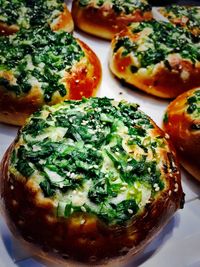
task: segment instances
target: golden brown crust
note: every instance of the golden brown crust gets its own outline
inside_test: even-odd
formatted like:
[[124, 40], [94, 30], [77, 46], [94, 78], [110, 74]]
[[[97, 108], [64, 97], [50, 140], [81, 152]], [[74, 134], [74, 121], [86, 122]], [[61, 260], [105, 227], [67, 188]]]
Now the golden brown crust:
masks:
[[167, 57], [170, 67], [170, 69], [165, 66], [163, 61], [162, 61], [154, 66], [151, 71], [150, 71], [145, 68], [140, 68], [137, 72], [133, 73], [130, 67], [133, 63], [133, 59], [129, 53], [127, 56], [121, 56], [120, 48], [117, 52], [113, 53], [114, 48], [118, 37], [129, 36], [130, 39], [136, 41], [140, 38], [140, 34], [131, 34], [128, 27], [118, 34], [113, 40], [111, 44], [112, 50], [109, 63], [111, 71], [120, 79], [122, 79], [129, 84], [134, 86], [148, 93], [159, 97], [166, 98], [174, 98], [183, 92], [200, 85], [200, 62], [194, 63], [187, 59], [183, 59], [179, 54], [172, 54]]
[[[54, 31], [62, 30], [68, 32], [72, 32], [74, 28], [74, 25], [73, 20], [71, 14], [68, 9], [65, 3], [64, 6], [64, 10], [60, 14], [50, 25], [51, 29]], [[12, 34], [16, 32], [20, 29], [20, 26], [18, 25], [9, 25], [5, 23], [1, 22], [0, 23], [0, 35], [8, 35]]]
[[109, 6], [103, 6], [98, 8], [90, 5], [85, 7], [80, 7], [78, 1], [73, 1], [72, 6], [72, 15], [75, 25], [82, 30], [90, 34], [106, 39], [112, 39], [113, 36], [124, 28], [128, 24], [131, 22], [137, 22], [147, 20], [152, 20], [152, 15], [151, 11], [142, 12], [142, 11], [138, 9], [131, 14], [127, 15], [123, 13], [118, 14]]
[[[70, 72], [65, 72], [63, 79], [66, 89], [67, 93], [63, 98], [59, 93], [55, 93], [52, 98], [51, 102], [48, 102], [49, 106], [60, 102], [66, 99], [80, 99], [83, 97], [90, 97], [95, 95], [98, 88], [100, 84], [101, 80], [102, 73], [100, 61], [92, 50], [85, 44], [81, 41], [77, 40], [79, 44], [85, 53], [85, 57], [73, 66]], [[17, 125], [23, 125], [27, 117], [43, 105], [45, 104], [43, 97], [43, 93], [41, 88], [36, 84], [28, 93], [18, 97], [15, 93], [8, 90], [2, 86], [0, 86], [0, 121], [6, 123]], [[0, 77], [3, 77], [11, 81], [13, 78], [12, 72], [0, 72]]]
[[[127, 226], [110, 226], [106, 225], [94, 216], [84, 213], [79, 213], [65, 219], [56, 217], [52, 201], [44, 198], [38, 185], [34, 185], [22, 177], [17, 176], [13, 177], [8, 170], [9, 161], [13, 149], [17, 141], [17, 138], [5, 154], [1, 164], [0, 180], [1, 198], [3, 208], [8, 223], [15, 234], [18, 232], [26, 240], [37, 244], [47, 251], [51, 252], [56, 251], [59, 255], [80, 261], [85, 262], [94, 260], [100, 263], [107, 257], [112, 263], [113, 257], [121, 256], [120, 260], [123, 261], [140, 252], [158, 233], [168, 221], [177, 209], [181, 207], [183, 203], [183, 194], [181, 185], [180, 174], [175, 153], [170, 143], [169, 144], [170, 153], [163, 149], [163, 156], [168, 164], [165, 170], [165, 188], [162, 192], [158, 194], [156, 199], [148, 204], [143, 212], [134, 217]], [[163, 136], [164, 133], [156, 126], [154, 133]]]
[[63, 30], [67, 32], [72, 32], [74, 28], [74, 25], [73, 20], [71, 14], [68, 9], [66, 5], [64, 3], [64, 8], [63, 12], [59, 15], [58, 19], [56, 19], [55, 23], [53, 23], [50, 25], [52, 30], [54, 31]]
[[32, 89], [28, 95], [21, 97], [16, 96], [13, 92], [9, 92], [5, 87], [4, 89], [1, 85], [0, 90], [0, 120], [1, 122], [10, 124], [15, 125], [22, 125], [24, 124], [27, 117], [32, 113], [38, 109], [43, 103], [43, 102], [40, 91], [38, 87], [32, 88]]
[[71, 73], [66, 73], [64, 80], [66, 84], [66, 87], [69, 88], [68, 95], [68, 99], [78, 100], [82, 98], [82, 97], [86, 97], [88, 98], [95, 95], [101, 81], [102, 75], [101, 63], [95, 53], [83, 42], [78, 39], [77, 41], [83, 50], [85, 54], [85, 57], [73, 67]]
[[193, 89], [178, 96], [173, 102], [171, 102], [166, 111], [167, 115], [167, 118], [163, 125], [164, 129], [170, 136], [177, 150], [180, 157], [181, 162], [185, 169], [197, 179], [200, 180], [200, 167], [199, 163], [200, 153], [200, 130], [192, 130], [191, 126], [195, 123], [198, 124], [200, 123], [200, 118], [192, 119], [191, 115], [186, 112], [186, 108], [187, 98], [191, 96], [193, 92], [200, 89]]

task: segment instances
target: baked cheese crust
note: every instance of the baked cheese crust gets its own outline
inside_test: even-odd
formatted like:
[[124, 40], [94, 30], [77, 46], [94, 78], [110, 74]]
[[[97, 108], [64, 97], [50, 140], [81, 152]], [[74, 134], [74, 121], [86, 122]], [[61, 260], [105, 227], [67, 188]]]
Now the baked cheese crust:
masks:
[[54, 32], [47, 26], [37, 28], [32, 28], [27, 30], [22, 29], [13, 35], [0, 37], [0, 121], [17, 125], [22, 125], [30, 114], [38, 109], [45, 103], [51, 105], [67, 99], [80, 99], [84, 96], [87, 97], [94, 96], [101, 80], [101, 66], [99, 60], [91, 49], [85, 44], [79, 40], [75, 39], [72, 35], [63, 31]]
[[157, 127], [153, 121], [139, 109], [137, 104], [130, 104], [124, 101], [119, 102], [106, 98], [85, 98], [80, 101], [68, 101], [52, 106], [45, 106], [30, 117], [26, 124], [20, 131], [18, 136], [5, 155], [1, 165], [1, 195], [4, 207], [11, 225], [25, 238], [49, 251], [55, 251], [59, 254], [76, 260], [90, 262], [94, 261], [100, 263], [105, 259], [109, 260], [116, 256], [133, 255], [140, 251], [166, 223], [176, 210], [182, 206], [183, 200], [179, 168], [177, 164], [175, 153], [169, 140], [165, 138], [163, 131]]
[[196, 36], [199, 36], [200, 34], [200, 7], [192, 6], [184, 6], [176, 5], [172, 5], [170, 6], [159, 8], [159, 12], [164, 16], [171, 22], [176, 25], [183, 27], [188, 30], [193, 34]]
[[109, 62], [111, 71], [120, 79], [150, 94], [164, 98], [173, 98], [185, 91], [200, 85], [200, 55], [199, 42], [196, 42], [188, 32], [181, 28], [173, 26], [171, 23], [154, 21], [149, 22], [133, 23], [131, 24], [113, 38], [111, 46], [111, 53]]
[[70, 13], [66, 5], [63, 0], [37, 0], [33, 1], [21, 0], [0, 0], [0, 35], [8, 35], [13, 33], [17, 31], [21, 28], [29, 29], [31, 27], [39, 27], [43, 26], [47, 24], [51, 27], [52, 30], [64, 30], [68, 32], [72, 32], [74, 27], [72, 18]]
[[163, 124], [164, 128], [169, 134], [179, 154], [182, 164], [186, 170], [199, 180], [200, 180], [200, 166], [199, 162], [200, 156], [200, 88], [196, 88], [184, 93], [171, 102], [166, 111]]
[[103, 38], [107, 39], [111, 39], [114, 35], [116, 33], [123, 29], [128, 23], [135, 21], [151, 20], [152, 18], [151, 7], [146, 0], [132, 0], [128, 1], [122, 0], [123, 1], [109, 0], [74, 0], [72, 6], [72, 16], [74, 20], [76, 26], [82, 30], [90, 34]]

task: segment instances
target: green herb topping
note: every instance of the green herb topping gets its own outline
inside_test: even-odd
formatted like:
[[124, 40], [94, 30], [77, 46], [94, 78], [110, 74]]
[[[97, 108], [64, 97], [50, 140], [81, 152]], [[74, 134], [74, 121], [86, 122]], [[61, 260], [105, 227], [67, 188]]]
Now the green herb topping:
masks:
[[[199, 29], [200, 27], [200, 7], [188, 6], [172, 5], [164, 8], [163, 8], [164, 10], [167, 14], [168, 19], [173, 21], [174, 19], [176, 22], [176, 23], [181, 25], [182, 24], [186, 25], [186, 26], [189, 30], [193, 30], [195, 28]], [[180, 19], [180, 21], [177, 20]], [[184, 22], [186, 23], [183, 23]]]
[[168, 118], [169, 120], [168, 115], [168, 114], [167, 111], [164, 115], [163, 120], [164, 123], [168, 123]]
[[90, 5], [93, 5], [99, 7], [99, 6], [110, 5], [111, 8], [117, 13], [121, 13], [130, 14], [138, 9], [142, 11], [150, 11], [151, 9], [151, 7], [146, 0], [79, 0], [79, 5], [83, 7]]
[[108, 224], [124, 224], [136, 214], [144, 209], [147, 204], [166, 186], [163, 176], [167, 166], [171, 166], [172, 159], [169, 152], [170, 163], [160, 156], [159, 151], [166, 148], [166, 140], [159, 135], [152, 135], [150, 131], [154, 131], [154, 126], [146, 115], [139, 110], [137, 104], [129, 104], [125, 101], [117, 102], [107, 98], [91, 98], [78, 101], [66, 101], [55, 106], [46, 106], [40, 111], [34, 114], [26, 125], [21, 131], [19, 138], [19, 144], [13, 152], [11, 161], [10, 172], [20, 173], [27, 179], [34, 179], [40, 187], [45, 197], [49, 197], [56, 202], [57, 210], [57, 216], [67, 217], [76, 212], [86, 212], [96, 215]]
[[0, 21], [9, 25], [17, 25], [21, 28], [29, 28], [34, 26], [50, 24], [59, 16], [60, 12], [63, 12], [64, 7], [63, 0], [0, 0]]
[[[188, 97], [187, 100], [186, 107], [187, 113], [191, 116], [193, 120], [198, 119], [200, 119], [200, 89], [198, 89], [193, 92], [192, 96]], [[192, 129], [197, 130], [199, 130], [200, 129], [200, 125], [198, 122], [198, 125], [193, 124]]]
[[0, 70], [5, 71], [11, 71], [16, 79], [9, 81], [5, 77], [7, 76], [0, 77], [0, 85], [2, 85], [8, 90], [13, 92], [17, 95], [27, 94], [34, 86], [42, 89], [44, 96], [44, 101], [48, 102], [51, 101], [52, 96], [56, 91], [62, 96], [66, 96], [66, 90], [62, 81], [63, 75], [63, 71], [70, 71], [71, 67], [83, 57], [84, 53], [74, 37], [70, 34], [61, 31], [57, 32], [52, 32], [49, 26], [44, 26], [46, 27], [32, 28], [27, 30], [22, 29], [12, 36], [0, 36]]
[[[199, 43], [195, 43], [190, 33], [183, 29], [178, 27], [173, 26], [171, 23], [152, 21], [149, 22], [133, 23], [129, 25], [130, 31], [134, 34], [140, 34], [139, 40], [133, 41], [127, 36], [119, 37], [116, 42], [114, 50], [114, 53], [118, 51], [122, 47], [123, 49], [122, 56], [132, 55], [132, 56], [137, 58], [137, 68], [152, 66], [163, 61], [166, 67], [170, 69], [170, 65], [166, 57], [171, 54], [176, 53], [180, 54], [183, 58], [191, 60], [194, 63], [200, 61], [200, 54]], [[136, 70], [134, 67], [133, 69], [134, 73]]]

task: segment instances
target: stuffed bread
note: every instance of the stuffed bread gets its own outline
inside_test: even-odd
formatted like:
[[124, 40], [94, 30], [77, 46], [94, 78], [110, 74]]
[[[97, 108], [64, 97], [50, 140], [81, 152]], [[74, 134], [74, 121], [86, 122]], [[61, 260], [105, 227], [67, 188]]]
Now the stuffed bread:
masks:
[[54, 251], [59, 255], [71, 259], [94, 264], [107, 263], [118, 257], [122, 261], [140, 252], [164, 226], [173, 215], [183, 204], [183, 193], [181, 185], [179, 168], [174, 150], [164, 133], [148, 116], [138, 109], [138, 105], [128, 103], [124, 101], [119, 102], [106, 98], [91, 98], [78, 101], [65, 101], [54, 106], [45, 106], [39, 111], [32, 115], [19, 133], [16, 139], [7, 151], [1, 164], [1, 199], [7, 220], [14, 233], [20, 233], [24, 239], [38, 245], [46, 251]]

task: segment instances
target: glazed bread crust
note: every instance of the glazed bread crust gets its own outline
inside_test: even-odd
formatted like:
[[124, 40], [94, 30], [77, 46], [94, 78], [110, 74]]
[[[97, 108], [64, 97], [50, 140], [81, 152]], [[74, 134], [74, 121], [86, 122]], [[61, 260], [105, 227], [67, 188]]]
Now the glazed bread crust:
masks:
[[131, 22], [135, 22], [147, 20], [152, 20], [152, 11], [143, 11], [138, 8], [130, 14], [125, 14], [124, 12], [116, 13], [110, 5], [105, 5], [98, 7], [91, 4], [84, 7], [80, 6], [79, 1], [73, 1], [72, 6], [72, 15], [74, 22], [77, 27], [85, 32], [108, 40], [112, 39], [115, 34], [122, 30], [125, 26]]
[[168, 105], [166, 112], [166, 119], [163, 124], [164, 130], [170, 135], [171, 139], [174, 144], [176, 148], [182, 164], [185, 169], [193, 176], [200, 181], [200, 167], [199, 163], [200, 153], [200, 132], [198, 128], [194, 130], [194, 125], [200, 125], [200, 116], [193, 118], [187, 111], [188, 106], [187, 99], [193, 96], [195, 92], [200, 92], [199, 88], [195, 88], [184, 93], [179, 96], [172, 102]]

